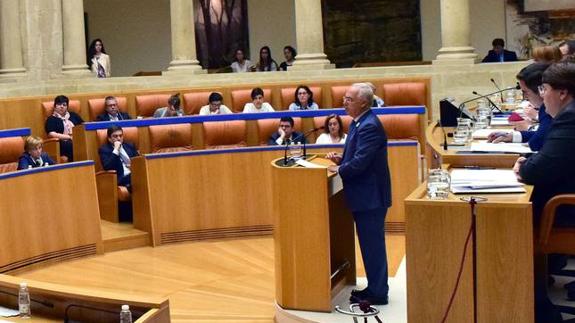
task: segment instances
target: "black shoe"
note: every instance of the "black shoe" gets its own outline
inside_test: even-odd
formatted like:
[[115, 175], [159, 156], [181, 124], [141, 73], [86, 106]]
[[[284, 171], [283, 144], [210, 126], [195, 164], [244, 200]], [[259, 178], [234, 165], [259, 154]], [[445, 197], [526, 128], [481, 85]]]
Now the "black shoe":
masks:
[[367, 289], [366, 287], [365, 289], [361, 290], [357, 290], [355, 289], [351, 291], [351, 295], [360, 298], [365, 297], [371, 295]]
[[372, 305], [387, 305], [388, 303], [388, 298], [387, 296], [381, 297], [379, 297], [371, 295], [367, 295], [363, 297], [359, 297], [357, 296], [351, 295], [350, 300], [351, 303], [359, 303], [363, 301], [367, 302]]

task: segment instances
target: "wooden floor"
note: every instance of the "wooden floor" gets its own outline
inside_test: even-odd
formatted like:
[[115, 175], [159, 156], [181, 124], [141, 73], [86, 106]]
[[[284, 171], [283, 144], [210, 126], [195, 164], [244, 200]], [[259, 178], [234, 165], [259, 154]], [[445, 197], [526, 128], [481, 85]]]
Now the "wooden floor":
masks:
[[[274, 310], [274, 250], [272, 237], [240, 239], [176, 244], [154, 248], [145, 247], [108, 253], [104, 255], [58, 264], [46, 268], [18, 274], [19, 277], [41, 281], [85, 287], [98, 291], [122, 291], [129, 295], [151, 295], [169, 298], [172, 322], [273, 322]], [[403, 235], [387, 235], [387, 244], [390, 276], [394, 276], [405, 253], [405, 241]], [[364, 276], [359, 250], [357, 250], [358, 264], [358, 276]]]

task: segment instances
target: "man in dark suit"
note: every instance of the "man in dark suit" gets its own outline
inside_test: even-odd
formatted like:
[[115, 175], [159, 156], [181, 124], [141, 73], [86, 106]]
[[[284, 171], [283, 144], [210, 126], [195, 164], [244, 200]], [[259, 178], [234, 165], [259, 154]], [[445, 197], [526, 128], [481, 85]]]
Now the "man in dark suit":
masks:
[[109, 96], [105, 98], [105, 106], [106, 112], [97, 116], [96, 121], [109, 121], [128, 120], [132, 118], [126, 113], [120, 111], [119, 108], [117, 99], [113, 96]]
[[131, 158], [139, 155], [134, 146], [128, 143], [123, 143], [123, 129], [118, 126], [112, 126], [107, 129], [107, 136], [108, 142], [99, 148], [99, 155], [101, 160], [102, 166], [105, 170], [115, 170], [118, 180], [118, 185], [127, 187], [130, 192], [131, 190]]
[[388, 273], [385, 242], [384, 227], [387, 210], [391, 205], [391, 187], [387, 156], [387, 137], [382, 124], [370, 108], [373, 101], [373, 92], [370, 86], [364, 83], [358, 83], [352, 85], [346, 92], [344, 99], [344, 106], [348, 115], [354, 119], [350, 127], [343, 154], [330, 153], [326, 156], [337, 164], [329, 167], [330, 171], [339, 173], [343, 181], [344, 193], [348, 206], [351, 210], [355, 221], [364, 264], [366, 270], [368, 285], [364, 290], [352, 290], [350, 301], [357, 302], [364, 300], [374, 304], [384, 305], [388, 303]]
[[487, 56], [482, 60], [483, 63], [502, 62], [508, 62], [517, 61], [517, 54], [513, 51], [509, 51], [504, 49], [505, 45], [504, 40], [500, 38], [497, 38], [492, 41], [493, 50], [489, 51]]
[[283, 145], [295, 143], [302, 143], [306, 142], [306, 138], [304, 137], [302, 133], [294, 131], [294, 122], [293, 118], [288, 116], [289, 117], [282, 117], [280, 120], [280, 124], [277, 132], [271, 135], [268, 141], [268, 145]]

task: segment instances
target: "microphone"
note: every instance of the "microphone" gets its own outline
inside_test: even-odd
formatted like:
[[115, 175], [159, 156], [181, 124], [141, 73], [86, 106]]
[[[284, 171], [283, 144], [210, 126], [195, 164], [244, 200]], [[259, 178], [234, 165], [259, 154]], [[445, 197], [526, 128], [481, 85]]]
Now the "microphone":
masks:
[[[501, 89], [498, 85], [493, 78], [490, 78], [490, 80], [494, 85], [497, 89], [497, 90], [501, 90]], [[501, 92], [500, 99], [501, 97], [501, 102], [504, 102], [503, 94]]]
[[439, 120], [439, 125], [442, 131], [442, 133], [444, 138], [443, 147], [444, 151], [446, 151], [448, 150], [447, 135], [443, 126], [441, 120]]
[[[476, 100], [479, 99], [488, 97], [492, 95], [501, 93], [505, 91], [511, 90], [518, 89], [518, 85], [516, 86], [506, 88], [490, 93], [484, 95], [480, 95], [479, 96], [472, 99], [467, 100], [463, 102], [459, 105], [460, 114], [460, 118], [463, 114], [463, 109], [466, 103], [468, 103]], [[473, 94], [477, 95], [479, 94], [474, 93]]]
[[290, 140], [285, 140], [284, 159], [283, 165], [287, 167], [289, 163], [288, 161], [287, 152], [289, 147], [289, 143], [292, 142], [297, 142], [297, 140], [304, 139], [303, 142], [303, 159], [307, 158], [306, 157], [307, 152], [306, 147], [306, 141], [305, 139], [311, 134], [320, 130], [322, 130], [326, 127], [322, 126], [319, 126], [321, 127], [314, 128], [308, 131], [297, 136]]
[[[502, 113], [501, 109], [498, 107], [497, 106], [489, 97], [490, 96], [487, 96], [485, 97], [492, 106], [494, 108], [500, 113]], [[482, 95], [475, 91], [471, 92], [475, 95], [480, 96]]]

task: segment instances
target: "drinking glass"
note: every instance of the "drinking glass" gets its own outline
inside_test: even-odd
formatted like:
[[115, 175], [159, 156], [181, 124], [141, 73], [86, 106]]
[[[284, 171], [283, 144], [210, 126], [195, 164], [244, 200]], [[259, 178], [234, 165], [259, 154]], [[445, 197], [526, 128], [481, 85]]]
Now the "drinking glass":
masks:
[[449, 193], [451, 179], [448, 171], [441, 169], [433, 169], [429, 171], [427, 186], [427, 195], [429, 199], [437, 200], [446, 199]]

